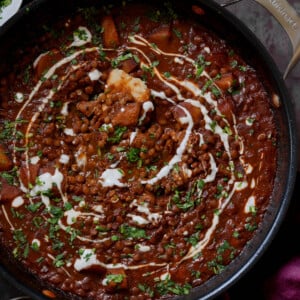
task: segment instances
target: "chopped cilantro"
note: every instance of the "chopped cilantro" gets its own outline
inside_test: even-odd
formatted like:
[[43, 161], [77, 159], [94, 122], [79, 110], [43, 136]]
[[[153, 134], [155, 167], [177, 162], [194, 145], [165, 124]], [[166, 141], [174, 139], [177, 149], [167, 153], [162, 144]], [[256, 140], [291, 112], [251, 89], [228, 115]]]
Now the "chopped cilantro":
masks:
[[73, 207], [71, 203], [70, 202], [66, 202], [64, 205], [65, 212], [66, 211], [68, 211], [72, 209]]
[[12, 207], [10, 208], [12, 209], [10, 209], [14, 218], [20, 219], [24, 219], [25, 215], [20, 213], [17, 211]]
[[112, 237], [111, 235], [111, 240], [114, 241], [118, 241], [120, 239], [118, 235], [113, 235]]
[[113, 68], [117, 68], [121, 62], [125, 61], [129, 59], [134, 58], [133, 54], [131, 53], [126, 53], [124, 54], [119, 56], [115, 58], [111, 61], [111, 65]]
[[34, 241], [31, 246], [31, 249], [35, 251], [39, 251], [39, 244], [35, 241]]
[[86, 30], [82, 29], [79, 29], [78, 27], [78, 29], [74, 31], [74, 36], [78, 37], [79, 40], [86, 41], [88, 40], [88, 36]]
[[187, 238], [186, 237], [186, 241], [192, 245], [192, 246], [196, 246], [198, 244], [199, 240], [199, 233], [197, 232], [193, 234]]
[[237, 237], [238, 239], [240, 235], [238, 231], [234, 231], [232, 235], [233, 237], [237, 239]]
[[127, 224], [122, 224], [119, 229], [120, 233], [127, 239], [127, 238], [138, 239], [143, 238], [147, 238], [147, 237], [146, 233], [144, 229], [141, 229], [136, 227], [130, 226]]
[[38, 202], [36, 203], [32, 203], [27, 206], [27, 208], [30, 212], [34, 212], [33, 213], [38, 211], [38, 210], [43, 204], [42, 202]]
[[62, 254], [57, 255], [54, 260], [53, 263], [54, 266], [58, 268], [62, 267], [65, 264], [64, 257], [65, 256], [64, 253], [60, 253]]
[[225, 267], [222, 263], [217, 261], [217, 259], [214, 259], [210, 261], [207, 264], [208, 268], [212, 270], [215, 274], [220, 274], [223, 270], [224, 272]]
[[216, 121], [212, 121], [209, 125], [212, 131], [215, 132], [216, 126], [217, 126], [217, 122]]
[[136, 148], [131, 147], [126, 154], [127, 160], [132, 163], [136, 162], [140, 160], [140, 155], [139, 157], [141, 150], [142, 149]]
[[221, 94], [220, 90], [215, 86], [212, 86], [211, 91], [213, 94], [214, 95], [217, 97], [219, 97]]
[[165, 72], [164, 75], [166, 78], [170, 78], [171, 76], [170, 72]]
[[160, 295], [166, 295], [170, 293], [172, 294], [179, 295], [188, 295], [190, 292], [191, 288], [192, 288], [190, 284], [186, 283], [182, 285], [179, 284], [171, 280], [169, 276], [166, 279], [162, 280], [158, 279], [158, 283], [155, 286], [155, 288]]
[[108, 138], [108, 141], [112, 143], [116, 143], [120, 142], [121, 139], [123, 135], [127, 130], [127, 129], [126, 125], [125, 127], [117, 126], [114, 132], [114, 135], [113, 136]]
[[154, 295], [154, 292], [148, 285], [139, 283], [138, 286], [139, 289], [143, 292], [147, 294], [151, 297], [155, 296]]
[[173, 31], [178, 38], [181, 39], [182, 38], [182, 34], [178, 29], [174, 28], [173, 27]]
[[209, 87], [213, 84], [213, 80], [211, 78], [209, 81], [208, 79], [202, 88], [202, 93], [205, 93]]
[[[14, 136], [14, 130], [17, 125], [21, 124], [28, 123], [28, 121], [22, 119], [18, 119], [14, 121], [4, 121], [3, 124], [0, 124], [0, 140], [8, 141], [12, 139]], [[20, 131], [19, 134], [20, 136]]]
[[238, 66], [238, 62], [235, 60], [234, 60], [230, 62], [230, 64], [232, 68], [236, 68]]
[[254, 221], [254, 223], [247, 222], [244, 226], [247, 231], [252, 232], [256, 230], [258, 226], [257, 225]]
[[175, 190], [175, 192], [172, 198], [173, 202], [177, 205], [176, 206], [184, 211], [186, 211], [195, 206], [195, 202], [192, 198], [191, 195], [192, 197], [191, 191], [187, 193], [183, 198], [178, 190]]
[[204, 57], [203, 55], [199, 55], [196, 62], [196, 78], [199, 78], [202, 74], [206, 66], [212, 65], [211, 64], [211, 62], [205, 61]]
[[125, 278], [125, 275], [123, 274], [109, 274], [106, 276], [106, 280], [109, 282], [113, 282], [118, 284], [122, 283]]
[[72, 198], [72, 200], [76, 201], [74, 202], [79, 202], [84, 201], [84, 198], [79, 196], [73, 195]]

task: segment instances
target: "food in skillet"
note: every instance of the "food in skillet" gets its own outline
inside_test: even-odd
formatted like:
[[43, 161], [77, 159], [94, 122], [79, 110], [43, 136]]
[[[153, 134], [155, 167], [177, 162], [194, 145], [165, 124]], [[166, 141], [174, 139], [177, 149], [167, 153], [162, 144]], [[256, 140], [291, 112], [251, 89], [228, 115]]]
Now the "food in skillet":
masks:
[[[1, 184], [0, 235], [2, 244], [22, 266], [42, 281], [49, 288], [86, 299], [158, 299], [188, 294], [192, 287], [198, 286], [223, 270], [237, 256], [252, 237], [261, 222], [272, 192], [276, 165], [276, 134], [271, 105], [271, 100], [256, 72], [224, 41], [194, 21], [183, 18], [166, 2], [161, 8], [144, 5], [124, 3], [116, 8], [112, 7], [79, 9], [76, 15], [62, 20], [51, 27], [47, 26], [38, 47], [27, 46], [20, 50], [19, 57], [10, 74], [4, 74], [1, 79], [0, 128], [0, 172]], [[199, 8], [193, 6], [194, 12], [199, 13]]]

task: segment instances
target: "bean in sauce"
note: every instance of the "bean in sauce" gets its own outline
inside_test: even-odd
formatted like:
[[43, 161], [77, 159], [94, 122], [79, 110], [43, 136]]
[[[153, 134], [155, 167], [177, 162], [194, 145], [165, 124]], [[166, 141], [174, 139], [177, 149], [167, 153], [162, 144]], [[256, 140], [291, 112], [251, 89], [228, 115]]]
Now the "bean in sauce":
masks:
[[[192, 287], [201, 285], [211, 277], [222, 272], [231, 261], [239, 255], [260, 224], [270, 200], [276, 168], [276, 129], [274, 123], [270, 97], [255, 71], [224, 41], [195, 21], [183, 18], [169, 6], [159, 10], [151, 5], [125, 4], [121, 7], [79, 9], [75, 16], [60, 21], [40, 39], [42, 51], [35, 47], [25, 49], [26, 59], [21, 56], [14, 66], [14, 75], [4, 74], [0, 81], [0, 154], [1, 206], [0, 213], [1, 243], [12, 252], [13, 257], [51, 289], [61, 290], [69, 294], [87, 299], [155, 299], [189, 294]], [[194, 12], [204, 11], [193, 6]]]

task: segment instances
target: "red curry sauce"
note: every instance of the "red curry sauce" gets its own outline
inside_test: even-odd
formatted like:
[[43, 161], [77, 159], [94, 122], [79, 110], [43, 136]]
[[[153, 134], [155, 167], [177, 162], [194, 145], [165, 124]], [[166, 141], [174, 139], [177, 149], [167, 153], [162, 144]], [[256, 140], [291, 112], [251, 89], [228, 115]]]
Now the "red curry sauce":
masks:
[[271, 105], [271, 100], [257, 74], [228, 44], [194, 21], [183, 18], [168, 5], [161, 9], [145, 5], [131, 5], [124, 3], [121, 8], [80, 9], [76, 15], [59, 22], [39, 39], [40, 47], [28, 47], [19, 58], [12, 73], [1, 77], [0, 128], [0, 172], [1, 187], [0, 232], [1, 242], [25, 268], [51, 287], [87, 299], [158, 299], [188, 294], [192, 287], [199, 286], [211, 277], [222, 272], [252, 237], [261, 222], [272, 192], [276, 165], [276, 134]]

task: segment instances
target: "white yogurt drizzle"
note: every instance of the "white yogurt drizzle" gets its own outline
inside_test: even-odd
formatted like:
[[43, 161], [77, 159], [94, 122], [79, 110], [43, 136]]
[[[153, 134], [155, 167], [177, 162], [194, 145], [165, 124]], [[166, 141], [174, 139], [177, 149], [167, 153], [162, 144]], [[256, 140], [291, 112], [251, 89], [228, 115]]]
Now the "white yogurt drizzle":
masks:
[[142, 107], [143, 109], [143, 114], [139, 120], [140, 124], [146, 117], [148, 112], [154, 111], [154, 106], [152, 102], [151, 101], [147, 101], [145, 102], [144, 102]]
[[168, 163], [168, 164], [161, 169], [156, 175], [156, 176], [150, 179], [141, 181], [142, 184], [148, 184], [152, 185], [168, 175], [173, 168], [175, 164], [176, 164], [182, 160], [182, 156], [185, 151], [186, 147], [194, 125], [191, 115], [187, 109], [181, 106], [179, 106], [184, 112], [186, 116], [179, 119], [182, 124], [187, 124], [188, 126], [186, 130], [185, 135], [176, 151], [176, 153]]
[[205, 144], [203, 136], [201, 133], [197, 133], [199, 137], [199, 145], [200, 147]]
[[256, 200], [254, 196], [250, 196], [252, 197], [249, 197], [244, 209], [245, 214], [246, 213], [248, 213], [252, 212], [251, 209], [256, 207], [256, 203], [255, 199]]
[[38, 64], [42, 58], [49, 55], [49, 51], [42, 53], [37, 57], [33, 63], [33, 67], [35, 68], [39, 65]]
[[[147, 217], [146, 223], [144, 224], [151, 223], [149, 222], [156, 224], [162, 219], [162, 215], [158, 213], [152, 213], [149, 209], [149, 204], [146, 202], [141, 203], [143, 204], [139, 204], [136, 199], [130, 204], [130, 207], [136, 207], [137, 211], [146, 215]], [[131, 216], [133, 216], [132, 214]]]
[[72, 136], [73, 137], [77, 135], [75, 134], [73, 129], [71, 128], [65, 128], [64, 131], [65, 135]]
[[116, 264], [106, 264], [98, 260], [96, 255], [95, 254], [93, 249], [84, 249], [83, 253], [80, 256], [80, 258], [75, 260], [74, 266], [75, 270], [79, 271], [85, 270], [91, 267], [96, 265], [101, 266], [107, 269], [118, 269], [122, 268], [126, 270], [135, 270], [146, 267], [163, 267], [167, 265], [166, 263], [159, 264], [151, 263], [142, 265], [134, 266], [130, 266], [123, 264], [120, 263]]
[[68, 116], [68, 110], [69, 102], [65, 102], [63, 105], [63, 106], [61, 110], [61, 114], [64, 116]]
[[22, 103], [23, 102], [25, 98], [24, 99], [24, 94], [19, 92], [18, 91], [15, 95], [15, 97], [14, 97], [16, 102], [18, 103]]
[[86, 44], [91, 42], [92, 38], [92, 34], [91, 33], [86, 27], [80, 26], [73, 34], [73, 41], [69, 47], [80, 47]]
[[102, 74], [99, 70], [95, 69], [93, 70], [92, 71], [88, 73], [88, 75], [91, 81], [98, 81], [102, 75]]
[[132, 221], [139, 225], [143, 225], [151, 223], [150, 222], [144, 218], [143, 217], [132, 214], [127, 214], [128, 217], [132, 218]]
[[6, 209], [4, 205], [1, 205], [2, 211], [4, 215], [6, 220], [10, 226], [10, 227], [12, 231], [16, 229], [15, 228], [10, 220], [6, 211]]
[[136, 128], [136, 130], [130, 134], [130, 146], [132, 144], [136, 137], [138, 133], [138, 128]]
[[13, 200], [11, 205], [13, 208], [17, 208], [22, 206], [24, 204], [24, 200], [23, 197], [19, 196], [17, 197]]
[[180, 58], [190, 63], [195, 64], [195, 61], [192, 59], [184, 55], [176, 53], [170, 53], [162, 51], [162, 50], [155, 46], [155, 47], [148, 41], [142, 37], [138, 35], [134, 35], [129, 37], [130, 42], [131, 42], [134, 44], [144, 46], [149, 48], [154, 52], [160, 55], [175, 57]]
[[35, 165], [40, 161], [40, 157], [39, 156], [35, 156], [30, 158], [30, 163], [34, 165]]
[[206, 53], [210, 54], [211, 52], [210, 48], [209, 47], [205, 47], [204, 50]]
[[103, 187], [114, 187], [112, 186], [124, 187], [128, 185], [121, 182], [120, 181], [122, 178], [123, 177], [122, 172], [120, 169], [106, 169], [102, 174], [100, 178], [100, 181]]
[[[64, 58], [53, 65], [43, 76], [44, 79], [48, 79], [55, 74], [56, 70], [66, 64], [69, 63], [82, 53], [99, 51], [99, 48], [95, 47], [87, 48], [76, 52], [69, 56]], [[33, 89], [29, 96], [27, 100], [19, 111], [16, 117], [16, 120], [21, 119], [22, 114], [25, 109], [30, 103], [34, 98], [44, 82], [40, 80]], [[25, 145], [28, 145], [29, 133], [31, 128], [33, 124], [36, 120], [39, 114], [40, 113], [35, 113], [28, 126], [25, 138]], [[42, 104], [37, 108], [40, 112], [44, 110], [45, 106], [53, 96], [55, 92], [51, 90], [48, 95], [48, 96], [43, 99]], [[75, 65], [73, 69], [69, 71], [65, 77], [66, 78], [70, 75], [71, 71], [76, 70], [76, 66]], [[14, 150], [13, 155], [14, 161], [16, 164], [16, 156]], [[59, 91], [63, 84], [63, 82], [58, 86], [57, 91]], [[16, 132], [16, 125], [14, 129], [13, 136]], [[15, 148], [15, 140], [13, 144]]]
[[184, 256], [180, 262], [180, 263], [191, 258], [192, 258], [198, 254], [204, 249], [211, 239], [211, 237], [217, 226], [219, 222], [220, 217], [222, 213], [230, 201], [235, 192], [238, 190], [238, 184], [240, 183], [235, 183], [230, 193], [227, 198], [219, 200], [218, 213], [215, 213], [212, 222], [212, 224], [205, 234], [204, 238], [196, 245], [191, 247], [188, 253]]
[[149, 252], [151, 249], [151, 247], [147, 245], [145, 245], [137, 244], [136, 247], [140, 252]]
[[59, 162], [62, 164], [68, 164], [70, 160], [70, 156], [65, 154], [62, 154], [60, 157]]
[[46, 192], [52, 189], [52, 188], [54, 184], [57, 188], [64, 202], [68, 202], [67, 196], [63, 194], [62, 189], [63, 175], [56, 167], [54, 175], [51, 174], [47, 172], [37, 177], [36, 184], [30, 191], [29, 194], [30, 197], [34, 197], [41, 194], [41, 196], [42, 200], [46, 207], [50, 206], [49, 205], [49, 199], [48, 197], [43, 195], [43, 192]]
[[[219, 136], [229, 157], [231, 157], [228, 136], [217, 123], [213, 131], [210, 125], [212, 121], [208, 114], [209, 112], [206, 106], [201, 103], [198, 99], [187, 99], [183, 97], [178, 86], [182, 87], [191, 92], [196, 98], [203, 97], [208, 105], [213, 106], [219, 116], [220, 114], [216, 101], [212, 99], [210, 92], [204, 93], [193, 83], [187, 80], [181, 81], [172, 76], [167, 80], [160, 73], [156, 67], [153, 67], [154, 74], [171, 89], [175, 92], [177, 100], [186, 102], [200, 109], [206, 124], [204, 129], [212, 131]], [[164, 92], [159, 92], [152, 90], [151, 92], [152, 96], [165, 100], [178, 107], [184, 112], [184, 116], [179, 118], [179, 122], [186, 126], [185, 134], [176, 150], [176, 153], [166, 165], [152, 178], [141, 182], [143, 184], [154, 184], [169, 174], [175, 164], [182, 160], [182, 156], [186, 148], [194, 126], [194, 122], [190, 113], [187, 109], [166, 96]], [[230, 182], [234, 184], [231, 190], [227, 197], [222, 197], [219, 201], [219, 208], [220, 213], [214, 215], [211, 226], [207, 231], [204, 238], [196, 245], [191, 247], [187, 255], [182, 258], [181, 262], [193, 257], [202, 251], [209, 242], [213, 233], [216, 229], [220, 216], [232, 197], [234, 193], [246, 187], [246, 183], [242, 183], [234, 182], [234, 176], [233, 174]], [[156, 267], [170, 267], [167, 263], [158, 264], [152, 263], [141, 265], [128, 266], [123, 264], [105, 264], [98, 260], [92, 249], [85, 249], [80, 258], [75, 260], [74, 267], [77, 271], [81, 271], [93, 265], [99, 265], [109, 269], [119, 268], [130, 269], [138, 269], [151, 266]], [[40, 184], [34, 186], [29, 195], [33, 197], [42, 192], [52, 188], [55, 183], [59, 191], [64, 202], [67, 202], [67, 196], [62, 193], [61, 186], [63, 180], [63, 176], [57, 168], [54, 175], [47, 173], [43, 174], [38, 177]], [[149, 48], [157, 54], [172, 57], [179, 62], [188, 62], [195, 66], [196, 62], [192, 59], [184, 55], [173, 53], [167, 53], [156, 47], [141, 36], [135, 35], [129, 38], [133, 44]], [[147, 224], [144, 222], [159, 222], [163, 216], [158, 213], [151, 213], [147, 205], [139, 205], [135, 199], [130, 205], [147, 217], [130, 214], [126, 215], [139, 224]], [[109, 187], [116, 186], [125, 188], [128, 184], [120, 182], [123, 176], [121, 170], [114, 168], [104, 170], [100, 178], [100, 183], [105, 187]], [[80, 50], [58, 62], [49, 69], [43, 77], [48, 80], [55, 73], [57, 69], [69, 63], [78, 56], [83, 53], [100, 51], [98, 47], [93, 47]], [[103, 217], [102, 211], [96, 211], [102, 214], [90, 213], [85, 213], [72, 209], [64, 213], [68, 225], [72, 225], [80, 217], [93, 217], [97, 219]], [[26, 146], [28, 144], [30, 129], [38, 117], [53, 96], [55, 92], [51, 90], [45, 98], [40, 99], [41, 103], [29, 123], [26, 134]], [[206, 183], [214, 181], [218, 172], [218, 168], [213, 155], [209, 152], [210, 162], [210, 173], [203, 179]], [[20, 119], [24, 110], [34, 98], [42, 85], [41, 80], [34, 88], [15, 119]], [[74, 42], [70, 45], [76, 47], [90, 42], [91, 36], [87, 28], [78, 28], [87, 34], [87, 39], [81, 40], [78, 36], [74, 34]], [[142, 55], [147, 63], [141, 62], [141, 66], [151, 66], [151, 61], [142, 50], [136, 47], [127, 47], [131, 50], [136, 51]], [[143, 109], [144, 113], [141, 119], [142, 121], [148, 112], [154, 109], [153, 103], [149, 101], [143, 104]], [[99, 80], [101, 76], [101, 72], [95, 69], [91, 71], [88, 75], [91, 81]], [[76, 238], [82, 241], [89, 242], [103, 242], [110, 239], [110, 237], [96, 240], [91, 240], [85, 237], [77, 236]], [[62, 115], [68, 116], [68, 103], [65, 103], [61, 111]], [[151, 251], [148, 245], [139, 245], [140, 251], [144, 252]], [[47, 208], [50, 205], [48, 197], [41, 195], [42, 200]], [[4, 206], [2, 206], [3, 212], [12, 229], [14, 228], [7, 215]], [[130, 135], [130, 144], [133, 142], [138, 132], [137, 130]], [[67, 227], [60, 220], [59, 225], [61, 229], [67, 231]], [[66, 77], [81, 66], [73, 66]], [[60, 163], [67, 163], [68, 158], [61, 156]], [[200, 139], [199, 146], [204, 143], [203, 137], [199, 132]], [[234, 125], [233, 123], [234, 132], [237, 133], [236, 125], [234, 116], [233, 115]], [[211, 79], [204, 70], [201, 76]], [[20, 182], [23, 191], [29, 192]], [[62, 88], [63, 82], [57, 88], [57, 92]], [[228, 121], [224, 118], [224, 122], [229, 125]], [[113, 51], [110, 49], [102, 49], [105, 51]], [[16, 156], [14, 151], [14, 160], [16, 163]], [[242, 149], [244, 144], [240, 141]], [[29, 160], [27, 151], [27, 160], [27, 164]], [[71, 131], [66, 132], [70, 134], [73, 135]], [[229, 185], [226, 190], [230, 190]], [[14, 133], [17, 131], [15, 126]], [[208, 49], [204, 50], [209, 53]]]

